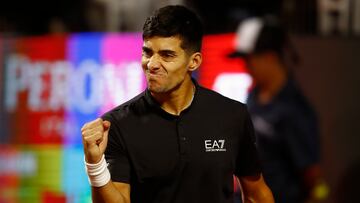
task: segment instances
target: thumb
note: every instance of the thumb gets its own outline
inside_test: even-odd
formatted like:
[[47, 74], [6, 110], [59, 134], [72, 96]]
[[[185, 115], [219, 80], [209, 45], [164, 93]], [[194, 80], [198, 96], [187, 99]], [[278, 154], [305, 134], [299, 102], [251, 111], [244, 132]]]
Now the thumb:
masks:
[[110, 122], [105, 120], [104, 122], [103, 120], [103, 123], [104, 131], [108, 131], [111, 125], [111, 123]]
[[102, 138], [102, 142], [99, 145], [101, 152], [104, 153], [107, 146], [108, 140], [108, 136], [111, 123], [108, 121], [103, 121], [104, 133]]

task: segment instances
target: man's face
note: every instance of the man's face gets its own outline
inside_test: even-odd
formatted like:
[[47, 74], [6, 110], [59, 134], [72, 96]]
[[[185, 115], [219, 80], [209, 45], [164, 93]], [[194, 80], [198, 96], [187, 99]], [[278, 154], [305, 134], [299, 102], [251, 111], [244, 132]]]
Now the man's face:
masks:
[[250, 54], [250, 55], [246, 57], [246, 61], [249, 72], [252, 76], [256, 83], [261, 83], [264, 81], [268, 80], [270, 68], [269, 66], [271, 62], [269, 59], [268, 53], [261, 53], [257, 54]]
[[185, 52], [185, 50], [181, 48], [181, 39], [176, 36], [172, 37], [155, 37], [144, 39], [142, 54], [142, 66], [147, 80], [147, 84], [150, 91], [154, 93], [167, 93], [179, 87], [182, 83], [186, 77], [190, 77], [188, 68], [191, 60], [191, 56]]

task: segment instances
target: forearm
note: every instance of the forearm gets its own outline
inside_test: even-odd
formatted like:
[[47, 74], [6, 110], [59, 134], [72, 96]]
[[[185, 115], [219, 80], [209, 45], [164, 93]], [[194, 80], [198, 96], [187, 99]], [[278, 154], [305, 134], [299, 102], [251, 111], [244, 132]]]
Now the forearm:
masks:
[[126, 183], [116, 182], [112, 182], [105, 158], [104, 159], [104, 155], [99, 162], [95, 164], [90, 164], [85, 161], [86, 169], [87, 174], [89, 178], [89, 182], [92, 187], [92, 196], [93, 202], [98, 203], [104, 203], [102, 202], [111, 203], [130, 203], [130, 185]]
[[108, 165], [105, 159], [105, 150], [107, 146], [109, 132], [111, 123], [109, 121], [105, 121], [100, 118], [96, 119], [83, 125], [81, 130], [85, 156], [84, 159], [85, 169], [88, 176], [89, 183], [92, 187], [92, 198], [93, 202], [98, 203], [130, 203], [130, 184], [126, 183], [112, 181], [110, 172], [107, 167]]
[[261, 174], [257, 175], [251, 176], [240, 177], [240, 187], [242, 194], [242, 198], [244, 203], [274, 203], [274, 199], [271, 191], [264, 181], [264, 180]]
[[129, 198], [124, 195], [115, 187], [114, 183], [110, 180], [107, 184], [101, 187], [92, 187], [92, 197], [93, 203], [128, 203], [130, 202]]
[[272, 193], [268, 187], [267, 187], [257, 191], [256, 192], [248, 193], [243, 193], [243, 202], [246, 203], [260, 203], [258, 202], [265, 203], [274, 203], [274, 201]]

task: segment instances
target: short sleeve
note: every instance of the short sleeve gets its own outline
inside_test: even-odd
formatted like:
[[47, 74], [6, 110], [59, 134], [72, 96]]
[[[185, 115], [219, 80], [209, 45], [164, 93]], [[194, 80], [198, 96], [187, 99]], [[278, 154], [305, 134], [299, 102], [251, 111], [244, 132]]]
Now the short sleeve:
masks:
[[238, 154], [236, 162], [236, 166], [235, 175], [239, 177], [243, 176], [247, 176], [256, 175], [261, 173], [261, 167], [256, 146], [256, 141], [254, 127], [247, 109], [245, 109], [242, 123], [239, 124], [242, 128], [240, 132], [242, 132], [240, 136], [239, 143], [239, 147]]
[[106, 114], [102, 116], [102, 120], [106, 120], [111, 122], [108, 138], [108, 142], [107, 147], [105, 153], [105, 158], [108, 164], [108, 168], [110, 172], [112, 181], [117, 182], [129, 183], [130, 181], [131, 169], [125, 144], [121, 135], [120, 129], [114, 118], [110, 114]]

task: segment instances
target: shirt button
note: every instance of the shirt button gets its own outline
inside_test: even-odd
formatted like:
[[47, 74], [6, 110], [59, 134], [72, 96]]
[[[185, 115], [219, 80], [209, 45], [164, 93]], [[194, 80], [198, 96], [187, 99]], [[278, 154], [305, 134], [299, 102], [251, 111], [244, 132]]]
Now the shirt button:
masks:
[[181, 137], [182, 141], [186, 141], [186, 137], [182, 137], [182, 139]]

